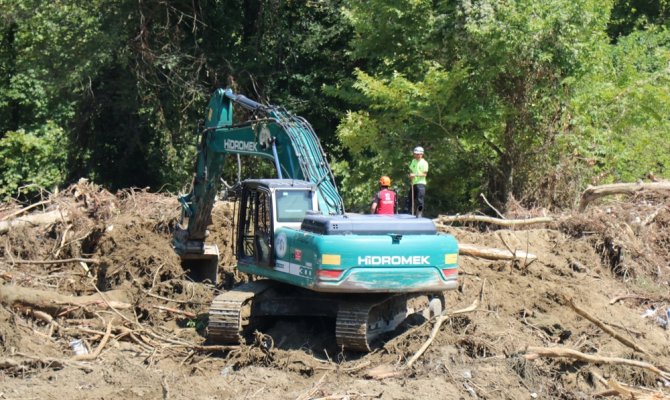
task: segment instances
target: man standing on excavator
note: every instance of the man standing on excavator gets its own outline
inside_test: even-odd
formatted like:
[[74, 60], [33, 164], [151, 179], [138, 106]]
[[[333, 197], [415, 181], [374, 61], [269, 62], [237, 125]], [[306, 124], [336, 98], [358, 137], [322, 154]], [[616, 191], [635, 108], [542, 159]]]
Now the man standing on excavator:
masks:
[[396, 198], [396, 193], [392, 190], [389, 189], [391, 182], [390, 178], [387, 176], [382, 176], [379, 181], [380, 189], [381, 189], [373, 198], [371, 206], [371, 214], [395, 214]]
[[414, 147], [413, 154], [414, 158], [411, 162], [409, 166], [410, 173], [408, 175], [411, 181], [411, 190], [408, 197], [407, 207], [411, 214], [421, 217], [423, 213], [424, 207], [425, 193], [427, 180], [426, 177], [429, 169], [427, 161], [424, 158], [424, 149], [420, 146]]

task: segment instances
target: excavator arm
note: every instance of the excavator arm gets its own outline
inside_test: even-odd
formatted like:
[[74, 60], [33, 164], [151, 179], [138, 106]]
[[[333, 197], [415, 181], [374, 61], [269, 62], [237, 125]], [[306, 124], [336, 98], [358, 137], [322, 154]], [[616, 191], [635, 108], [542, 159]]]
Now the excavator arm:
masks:
[[[344, 215], [343, 201], [337, 190], [334, 176], [318, 139], [311, 125], [304, 118], [293, 115], [281, 107], [261, 104], [241, 95], [234, 94], [230, 89], [217, 89], [209, 103], [204, 128], [200, 133], [200, 140], [197, 151], [194, 176], [190, 193], [179, 197], [182, 208], [182, 218], [173, 238], [174, 248], [182, 257], [189, 254], [201, 254], [205, 252], [205, 239], [215, 198], [220, 188], [221, 177], [225, 167], [226, 154], [236, 154], [265, 158], [273, 161], [278, 178], [304, 180], [316, 184], [319, 210], [324, 215]], [[233, 123], [233, 104], [239, 105], [253, 112], [254, 119], [237, 124]]]

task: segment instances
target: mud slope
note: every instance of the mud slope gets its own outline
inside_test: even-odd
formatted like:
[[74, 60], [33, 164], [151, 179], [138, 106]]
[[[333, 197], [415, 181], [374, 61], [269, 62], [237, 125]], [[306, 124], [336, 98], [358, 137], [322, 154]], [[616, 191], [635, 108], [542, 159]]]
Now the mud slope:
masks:
[[[618, 398], [660, 398], [670, 391], [667, 371], [670, 366], [669, 331], [663, 328], [665, 311], [670, 305], [670, 203], [666, 197], [636, 197], [589, 207], [585, 213], [556, 215], [553, 224], [513, 230], [497, 229], [492, 226], [449, 226], [441, 228], [463, 243], [500, 249], [522, 250], [537, 256], [536, 260], [493, 261], [461, 256], [460, 290], [447, 293], [449, 311], [472, 310], [429, 322], [409, 321], [381, 349], [369, 354], [340, 352], [334, 344], [332, 321], [311, 319], [277, 321], [244, 345], [227, 347], [205, 341], [206, 312], [213, 295], [249, 278], [235, 271], [231, 248], [233, 205], [217, 202], [210, 239], [222, 249], [220, 286], [190, 282], [169, 244], [179, 210], [175, 197], [130, 189], [114, 195], [84, 181], [24, 212], [18, 204], [0, 204], [0, 221], [7, 222], [58, 209], [61, 213], [51, 223], [12, 225], [0, 238], [0, 399], [117, 399], [320, 399], [527, 399], [531, 398], [588, 399], [599, 393]], [[91, 353], [76, 358], [69, 342], [80, 338]], [[577, 313], [570, 303], [601, 322], [603, 329]], [[548, 357], [568, 350], [574, 351], [572, 357]], [[529, 217], [531, 213], [518, 209], [512, 217]]]

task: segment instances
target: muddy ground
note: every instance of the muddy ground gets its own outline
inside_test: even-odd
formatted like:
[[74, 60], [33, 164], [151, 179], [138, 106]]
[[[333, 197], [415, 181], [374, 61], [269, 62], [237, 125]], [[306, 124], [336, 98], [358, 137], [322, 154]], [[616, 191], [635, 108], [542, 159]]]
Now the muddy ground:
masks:
[[[46, 196], [42, 204], [26, 211], [17, 203], [0, 204], [0, 224], [57, 209], [63, 214], [50, 224], [10, 225], [0, 236], [0, 399], [531, 399], [587, 399], [605, 395], [614, 398], [665, 398], [670, 392], [670, 351], [666, 312], [670, 304], [670, 199], [659, 194], [605, 199], [590, 205], [585, 212], [554, 215], [551, 223], [502, 230], [488, 223], [439, 227], [464, 243], [490, 248], [520, 250], [536, 255], [537, 259], [493, 260], [461, 256], [460, 289], [447, 293], [448, 311], [455, 314], [428, 321], [408, 321], [380, 349], [368, 354], [340, 351], [334, 343], [334, 322], [318, 319], [277, 320], [244, 345], [228, 347], [206, 341], [207, 308], [215, 294], [249, 278], [235, 271], [230, 244], [233, 209], [231, 203], [216, 203], [211, 238], [222, 250], [219, 286], [189, 281], [169, 243], [180, 210], [174, 196], [127, 189], [114, 195], [83, 181], [60, 193]], [[537, 217], [539, 211], [510, 206], [507, 218]], [[80, 338], [91, 353], [76, 357], [69, 342]], [[596, 321], [580, 316], [571, 303]]]

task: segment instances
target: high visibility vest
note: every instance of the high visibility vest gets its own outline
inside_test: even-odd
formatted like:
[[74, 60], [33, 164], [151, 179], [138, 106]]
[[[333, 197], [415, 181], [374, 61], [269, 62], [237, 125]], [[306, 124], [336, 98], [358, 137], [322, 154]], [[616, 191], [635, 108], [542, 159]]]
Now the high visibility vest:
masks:
[[[423, 158], [419, 160], [413, 159], [410, 164], [409, 168], [411, 173], [418, 175], [421, 173], [428, 173], [428, 162]], [[420, 184], [427, 185], [427, 180], [425, 176], [415, 176], [412, 180], [413, 185]]]

